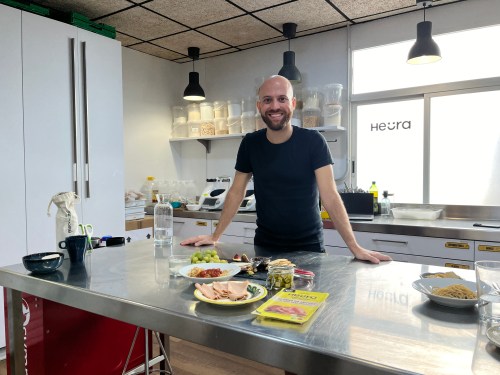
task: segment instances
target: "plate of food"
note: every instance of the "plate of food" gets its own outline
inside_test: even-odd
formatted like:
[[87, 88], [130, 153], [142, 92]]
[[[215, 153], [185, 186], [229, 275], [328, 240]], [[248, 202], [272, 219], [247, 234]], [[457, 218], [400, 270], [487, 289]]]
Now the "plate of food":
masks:
[[262, 299], [267, 295], [267, 289], [260, 285], [246, 281], [224, 281], [220, 282], [214, 282], [207, 284], [195, 283], [196, 290], [194, 292], [194, 296], [201, 301], [222, 306], [234, 306], [253, 303]]
[[460, 279], [444, 278], [424, 278], [414, 281], [412, 284], [413, 288], [427, 296], [432, 301], [438, 304], [450, 307], [459, 308], [467, 308], [472, 307], [477, 304], [476, 283], [474, 282]]
[[419, 276], [423, 279], [426, 278], [445, 278], [458, 279], [462, 279], [462, 277], [461, 277], [454, 272], [453, 271], [449, 271], [447, 272], [429, 272], [423, 273]]
[[487, 329], [486, 334], [487, 338], [496, 346], [499, 348], [500, 348], [500, 325], [496, 325]]
[[235, 275], [241, 271], [241, 269], [238, 265], [230, 263], [201, 263], [197, 264], [193, 264], [182, 267], [179, 271], [179, 274], [191, 281], [195, 283], [204, 283], [216, 281], [226, 281], [230, 279]]

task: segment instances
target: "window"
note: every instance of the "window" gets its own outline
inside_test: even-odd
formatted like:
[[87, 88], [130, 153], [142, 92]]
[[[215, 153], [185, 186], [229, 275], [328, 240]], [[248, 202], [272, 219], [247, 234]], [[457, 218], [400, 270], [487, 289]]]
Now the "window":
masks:
[[[409, 66], [405, 59], [411, 43], [400, 43], [353, 52], [352, 139], [352, 158], [355, 163], [352, 185], [367, 190], [372, 181], [376, 181], [380, 192], [387, 190], [394, 195], [391, 200], [400, 203], [422, 203], [460, 205], [477, 205], [500, 206], [500, 119], [497, 108], [500, 102], [500, 49], [491, 47], [491, 41], [500, 38], [500, 25], [434, 37], [444, 54], [441, 62], [419, 66]], [[458, 38], [460, 48], [462, 44], [474, 45], [476, 53], [474, 64], [456, 53]], [[377, 66], [377, 75], [373, 74], [373, 61], [385, 61]]]

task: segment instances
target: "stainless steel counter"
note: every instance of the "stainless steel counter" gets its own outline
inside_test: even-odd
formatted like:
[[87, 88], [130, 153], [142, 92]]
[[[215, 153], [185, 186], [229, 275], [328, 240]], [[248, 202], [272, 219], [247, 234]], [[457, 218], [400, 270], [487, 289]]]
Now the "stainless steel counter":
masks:
[[[194, 286], [184, 279], [171, 277], [168, 272], [168, 255], [172, 253], [190, 253], [195, 249], [176, 245], [172, 248], [155, 249], [152, 241], [146, 240], [120, 247], [97, 248], [87, 261], [86, 272], [77, 271], [66, 261], [56, 273], [43, 276], [31, 276], [21, 264], [0, 268], [0, 285], [7, 287], [10, 314], [15, 318], [9, 321], [9, 333], [16, 360], [16, 373], [22, 373], [23, 353], [21, 291], [77, 308], [113, 318], [300, 374], [383, 374], [387, 373], [464, 374], [491, 374], [500, 372], [500, 351], [487, 341], [484, 333], [488, 325], [478, 323], [478, 315], [474, 309], [466, 310], [441, 307], [428, 301], [426, 297], [412, 288], [411, 284], [422, 272], [444, 270], [439, 267], [393, 262], [374, 265], [352, 260], [352, 258], [313, 253], [274, 254], [275, 257], [288, 257], [301, 268], [314, 271], [317, 275], [312, 289], [331, 293], [325, 304], [308, 323], [302, 326], [268, 321], [259, 321], [250, 313], [262, 302], [236, 307], [219, 307], [199, 301], [193, 297]], [[248, 256], [267, 252], [249, 245], [219, 244], [219, 254], [227, 257], [245, 252]], [[456, 270], [463, 277], [474, 281], [474, 271]]]
[[[446, 238], [453, 238], [467, 240], [487, 241], [500, 242], [500, 229], [484, 228], [473, 227], [473, 223], [480, 223], [500, 226], [500, 220], [458, 219], [453, 219], [449, 218], [434, 220], [416, 220], [387, 218], [378, 215], [373, 221], [352, 221], [351, 225], [354, 231], [420, 236]], [[211, 220], [218, 220], [220, 216], [220, 211], [187, 211], [177, 210], [174, 215], [180, 217], [193, 218]], [[234, 217], [233, 221], [246, 222], [256, 222], [256, 217], [255, 213], [239, 213]], [[330, 220], [325, 220], [324, 225], [326, 229], [333, 229], [333, 225]]]

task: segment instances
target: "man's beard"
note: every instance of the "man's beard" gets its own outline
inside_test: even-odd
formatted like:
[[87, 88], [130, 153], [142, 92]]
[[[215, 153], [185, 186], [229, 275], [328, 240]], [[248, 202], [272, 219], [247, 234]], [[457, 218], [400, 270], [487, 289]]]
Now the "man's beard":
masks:
[[[282, 130], [285, 126], [290, 120], [290, 114], [286, 113], [284, 113], [282, 120], [278, 123], [277, 124], [273, 123], [271, 119], [266, 116], [265, 114], [263, 115], [261, 114], [262, 119], [267, 126], [270, 130], [277, 131]], [[270, 111], [267, 113], [275, 113]]]

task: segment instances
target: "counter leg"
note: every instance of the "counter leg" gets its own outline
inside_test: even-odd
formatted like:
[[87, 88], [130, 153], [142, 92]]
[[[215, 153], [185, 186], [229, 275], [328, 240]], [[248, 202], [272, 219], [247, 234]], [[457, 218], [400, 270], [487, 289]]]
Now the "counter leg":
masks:
[[6, 288], [6, 297], [8, 320], [7, 327], [8, 325], [8, 339], [9, 349], [8, 358], [10, 370], [9, 375], [20, 375], [25, 374], [25, 370], [24, 329], [23, 325], [24, 321], [24, 315], [22, 309], [22, 299], [21, 292], [12, 289]]

